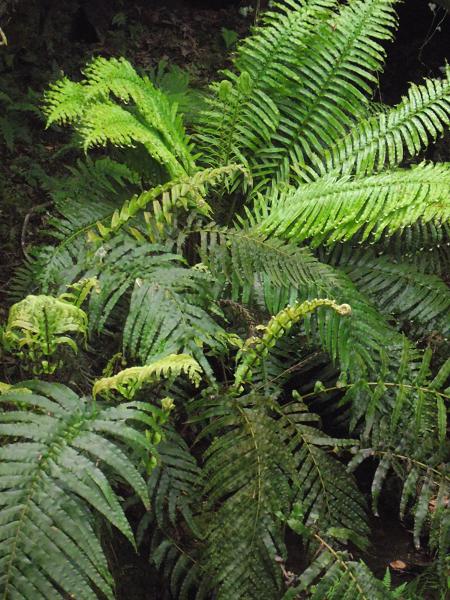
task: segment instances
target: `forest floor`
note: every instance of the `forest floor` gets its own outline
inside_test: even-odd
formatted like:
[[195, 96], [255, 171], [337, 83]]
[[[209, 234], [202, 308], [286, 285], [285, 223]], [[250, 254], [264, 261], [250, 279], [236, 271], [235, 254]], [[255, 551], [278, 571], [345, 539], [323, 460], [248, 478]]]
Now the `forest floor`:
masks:
[[[176, 65], [185, 71], [193, 88], [204, 85], [214, 78], [218, 70], [229, 66], [229, 53], [233, 51], [236, 40], [248, 32], [255, 20], [255, 1], [241, 2], [162, 1], [132, 2], [98, 0], [86, 3], [74, 0], [67, 2], [18, 0], [15, 10], [0, 24], [8, 39], [8, 45], [0, 47], [0, 230], [2, 266], [0, 273], [0, 323], [4, 319], [9, 301], [7, 290], [11, 276], [27, 255], [37, 237], [42, 235], [49, 212], [49, 200], [45, 190], [45, 174], [61, 174], [80, 154], [70, 145], [67, 131], [56, 128], [45, 130], [45, 121], [40, 109], [43, 93], [49, 82], [65, 75], [79, 77], [80, 70], [93, 55], [124, 56], [139, 68], [155, 77], [164, 76], [168, 65]], [[438, 76], [445, 60], [450, 61], [450, 16], [421, 0], [409, 0], [400, 7], [400, 29], [395, 41], [388, 45], [388, 59], [376, 99], [389, 103], [397, 102], [411, 81], [419, 82], [424, 76]], [[384, 517], [375, 524], [373, 546], [365, 558], [377, 575], [382, 575], [389, 564], [398, 560], [400, 577], [426, 560], [412, 548], [410, 534]], [[131, 548], [124, 546], [115, 549], [120, 577], [119, 598], [138, 600], [157, 597], [153, 578], [146, 579]], [[428, 157], [438, 161], [450, 160], [450, 145], [448, 136], [435, 145]]]

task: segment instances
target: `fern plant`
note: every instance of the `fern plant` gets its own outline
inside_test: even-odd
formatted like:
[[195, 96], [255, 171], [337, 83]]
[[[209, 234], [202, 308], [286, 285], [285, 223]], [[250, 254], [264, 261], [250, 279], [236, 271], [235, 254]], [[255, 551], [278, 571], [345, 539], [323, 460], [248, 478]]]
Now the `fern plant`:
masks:
[[33, 381], [26, 381], [0, 395], [2, 410], [0, 417], [0, 433], [2, 437], [0, 483], [2, 491], [0, 512], [2, 527], [0, 546], [0, 589], [3, 598], [97, 598], [97, 592], [114, 599], [113, 581], [98, 533], [95, 515], [100, 515], [134, 544], [133, 532], [123, 510], [120, 498], [112, 487], [113, 479], [119, 478], [130, 486], [148, 507], [149, 501], [144, 480], [132, 460], [132, 454], [142, 455], [152, 452], [152, 445], [138, 428], [142, 421], [157, 428], [150, 406], [133, 402], [113, 406], [94, 404], [86, 398], [81, 398], [64, 385]]
[[[450, 122], [450, 72], [447, 66], [442, 78], [415, 84], [396, 107], [381, 106], [372, 102], [387, 42], [397, 27], [394, 0], [282, 0], [264, 15], [250, 37], [238, 46], [230, 68], [207, 90], [204, 109], [195, 112], [188, 132], [183, 124], [183, 109], [123, 59], [94, 58], [78, 83], [65, 78], [51, 85], [44, 105], [49, 123], [71, 124], [85, 152], [96, 147], [96, 160], [84, 159], [64, 181], [45, 180], [56, 207], [50, 230], [56, 243], [34, 249], [32, 261], [18, 272], [12, 293], [62, 294], [78, 280], [96, 281], [85, 304], [89, 345], [103, 350], [91, 368], [95, 394], [165, 402], [175, 407], [161, 446], [161, 459], [153, 471], [139, 459], [153, 505], [138, 527], [139, 537], [167, 583], [166, 598], [277, 599], [284, 597], [387, 598], [399, 595], [376, 579], [366, 565], [350, 556], [349, 544], [361, 549], [368, 545], [367, 505], [350, 470], [370, 456], [379, 461], [373, 482], [372, 507], [375, 512], [383, 481], [393, 472], [402, 483], [401, 516], [413, 515], [416, 545], [424, 537], [434, 558], [435, 587], [444, 598], [448, 529], [446, 414], [448, 367], [432, 363], [426, 342], [448, 336], [450, 295], [442, 276], [448, 268], [450, 166], [423, 162], [422, 152]], [[308, 567], [295, 578], [286, 578], [284, 565], [290, 554], [284, 529], [287, 523], [300, 538]]]

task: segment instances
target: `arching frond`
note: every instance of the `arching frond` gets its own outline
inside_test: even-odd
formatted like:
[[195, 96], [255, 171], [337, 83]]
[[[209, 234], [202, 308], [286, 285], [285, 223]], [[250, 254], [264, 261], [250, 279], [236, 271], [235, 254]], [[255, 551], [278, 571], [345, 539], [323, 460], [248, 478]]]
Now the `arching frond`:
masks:
[[429, 79], [419, 86], [413, 84], [408, 93], [401, 103], [387, 112], [383, 112], [360, 122], [345, 136], [328, 149], [321, 153], [317, 159], [319, 173], [336, 171], [340, 173], [356, 172], [359, 176], [382, 171], [383, 168], [392, 168], [400, 165], [406, 158], [415, 156], [433, 140], [443, 133], [444, 129], [450, 122], [450, 71], [447, 66], [445, 77], [441, 79]]
[[272, 317], [267, 326], [258, 326], [264, 331], [261, 337], [252, 337], [246, 340], [238, 356], [238, 364], [235, 374], [235, 388], [240, 389], [244, 383], [251, 381], [252, 375], [252, 369], [260, 363], [263, 358], [268, 355], [270, 348], [274, 346], [279, 338], [285, 335], [291, 328], [296, 323], [310, 313], [321, 307], [327, 307], [332, 309], [340, 315], [349, 315], [351, 312], [351, 307], [347, 304], [338, 305], [335, 301], [327, 299], [316, 299], [299, 303], [293, 306], [289, 306], [281, 311], [276, 315]]
[[256, 215], [247, 212], [248, 219], [256, 222], [256, 229], [264, 234], [299, 242], [309, 240], [313, 247], [323, 244], [330, 244], [351, 239], [357, 236], [360, 241], [377, 241], [385, 231], [388, 236], [419, 221], [432, 222], [448, 221], [450, 217], [450, 202], [448, 196], [450, 181], [450, 170], [447, 164], [439, 165], [422, 165], [409, 170], [402, 170], [375, 175], [358, 180], [336, 179], [330, 176], [288, 192], [273, 192], [269, 202], [261, 198], [255, 205]]
[[[98, 145], [103, 146], [110, 142], [118, 146], [134, 146], [136, 142], [142, 143], [153, 158], [159, 163], [165, 166], [172, 176], [181, 176], [194, 170], [194, 163], [190, 150], [189, 142], [176, 108], [161, 91], [154, 87], [150, 80], [139, 76], [129, 62], [124, 59], [96, 57], [85, 70], [85, 79], [78, 84], [65, 79], [51, 86], [46, 96], [46, 110], [49, 125], [56, 122], [73, 123], [81, 135], [85, 149]], [[130, 101], [134, 102], [136, 112], [128, 110], [127, 105]], [[124, 104], [118, 104], [114, 99], [119, 99]]]
[[201, 367], [193, 358], [185, 354], [173, 354], [144, 366], [133, 367], [123, 370], [112, 376], [103, 378], [96, 381], [93, 388], [93, 395], [102, 394], [104, 395], [113, 390], [117, 390], [126, 398], [131, 399], [140, 388], [147, 384], [151, 384], [159, 381], [163, 378], [174, 378], [184, 373], [195, 385], [199, 384], [201, 377]]
[[4, 409], [0, 414], [0, 433], [2, 437], [0, 479], [1, 495], [0, 590], [5, 598], [13, 597], [21, 600], [75, 597], [95, 600], [99, 591], [107, 598], [114, 599], [113, 583], [95, 525], [95, 513], [99, 514], [134, 544], [133, 534], [118, 497], [110, 483], [111, 476], [118, 477], [133, 489], [147, 507], [149, 502], [145, 482], [126, 453], [132, 449], [148, 455], [152, 448], [146, 437], [136, 429], [143, 420], [150, 429], [152, 422], [151, 414], [145, 405], [125, 403], [117, 407], [105, 407], [78, 396], [64, 386], [33, 381], [20, 383], [29, 393], [12, 388], [0, 396], [0, 404]]

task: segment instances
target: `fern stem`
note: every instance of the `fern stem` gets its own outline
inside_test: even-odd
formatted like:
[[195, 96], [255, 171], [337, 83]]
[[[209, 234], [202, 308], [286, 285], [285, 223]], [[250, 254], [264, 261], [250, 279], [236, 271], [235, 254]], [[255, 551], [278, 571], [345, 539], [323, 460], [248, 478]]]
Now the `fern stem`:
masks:
[[335, 560], [339, 563], [341, 567], [349, 576], [353, 581], [360, 594], [362, 599], [370, 600], [372, 599], [365, 595], [364, 591], [360, 585], [357, 579], [352, 572], [345, 561], [342, 560], [339, 553], [323, 539], [320, 535], [313, 531], [313, 535], [319, 542], [322, 545], [334, 556]]

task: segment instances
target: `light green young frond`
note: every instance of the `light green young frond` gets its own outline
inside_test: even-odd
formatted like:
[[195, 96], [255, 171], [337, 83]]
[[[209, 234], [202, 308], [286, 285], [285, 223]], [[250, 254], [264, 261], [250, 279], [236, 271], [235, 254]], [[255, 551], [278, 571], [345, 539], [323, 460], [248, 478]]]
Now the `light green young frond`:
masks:
[[83, 84], [72, 81], [65, 77], [51, 85], [45, 96], [46, 104], [43, 110], [47, 116], [47, 127], [55, 123], [65, 124], [74, 122], [81, 117], [84, 111], [86, 102], [86, 97]]
[[331, 146], [345, 134], [368, 103], [372, 88], [377, 82], [376, 73], [382, 68], [385, 52], [380, 42], [391, 38], [396, 19], [393, 0], [355, 0], [340, 7], [339, 12], [330, 17], [325, 23], [317, 23], [314, 36], [308, 42], [301, 58], [297, 73], [298, 81], [294, 94], [281, 93], [279, 102], [280, 122], [270, 144], [256, 156], [258, 165], [254, 169], [255, 178], [269, 178], [278, 182], [286, 182], [295, 177], [301, 176], [315, 153], [322, 155], [325, 148]]
[[450, 184], [450, 169], [447, 164], [421, 165], [415, 168], [385, 173], [355, 180], [344, 178], [339, 179], [328, 176], [313, 183], [307, 184], [293, 191], [273, 193], [270, 201], [261, 198], [255, 204], [254, 213], [247, 212], [248, 219], [254, 221], [256, 230], [264, 234], [298, 242], [309, 240], [314, 248], [322, 244], [330, 245], [339, 241], [345, 241], [355, 237], [361, 241], [377, 242], [384, 233], [389, 236], [419, 221], [439, 223], [448, 221], [450, 217], [450, 202], [448, 192]]
[[407, 96], [396, 107], [364, 120], [356, 124], [349, 133], [324, 152], [320, 153], [315, 160], [319, 173], [330, 172], [348, 173], [355, 172], [360, 176], [382, 171], [382, 169], [396, 167], [409, 157], [414, 157], [440, 135], [450, 123], [450, 70], [448, 66], [444, 79], [429, 79], [419, 86], [412, 84]]
[[128, 453], [137, 450], [147, 456], [152, 450], [150, 443], [136, 428], [143, 421], [147, 428], [158, 429], [147, 405], [128, 403], [115, 407], [105, 407], [78, 396], [65, 386], [33, 381], [18, 383], [31, 391], [26, 394], [13, 387], [0, 396], [0, 432], [3, 442], [0, 449], [1, 525], [0, 548], [0, 592], [4, 598], [47, 600], [72, 597], [95, 600], [99, 592], [109, 599], [114, 599], [113, 582], [95, 523], [95, 513], [99, 514], [134, 544], [133, 534], [123, 510], [119, 496], [114, 491], [109, 480], [119, 478], [135, 492], [145, 505], [149, 504], [145, 483]]
[[126, 398], [131, 399], [141, 387], [147, 384], [155, 383], [164, 378], [174, 378], [185, 374], [196, 387], [200, 383], [202, 369], [195, 359], [188, 355], [184, 354], [172, 354], [161, 359], [144, 366], [132, 367], [121, 371], [113, 376], [97, 380], [94, 385], [93, 390], [94, 397], [99, 394], [101, 395], [116, 390]]
[[6, 327], [3, 336], [3, 343], [7, 351], [15, 353], [23, 362], [24, 368], [28, 364], [34, 373], [53, 373], [58, 367], [60, 362], [57, 356], [58, 351], [62, 345], [69, 346], [74, 353], [79, 350], [76, 341], [71, 335], [78, 335], [86, 338], [88, 322], [85, 312], [78, 307], [67, 301], [49, 296], [41, 295], [37, 296], [29, 295], [23, 300], [11, 306]]
[[104, 146], [108, 141], [119, 146], [133, 146], [138, 142], [143, 143], [148, 152], [156, 161], [165, 166], [173, 177], [193, 172], [195, 168], [190, 145], [176, 108], [162, 92], [154, 87], [150, 80], [139, 76], [129, 62], [124, 59], [96, 57], [85, 70], [85, 79], [78, 84], [65, 79], [52, 85], [46, 97], [46, 110], [49, 125], [54, 122], [73, 123], [82, 136], [85, 149], [98, 145]]
[[306, 301], [287, 307], [271, 318], [267, 326], [260, 326], [263, 332], [261, 337], [252, 337], [247, 339], [243, 347], [238, 356], [238, 365], [235, 372], [235, 381], [234, 385], [237, 389], [241, 389], [243, 384], [251, 381], [252, 373], [252, 369], [269, 353], [270, 348], [274, 346], [279, 338], [285, 335], [293, 325], [302, 319], [308, 314], [316, 310], [321, 307], [327, 307], [332, 309], [340, 315], [347, 315], [351, 313], [351, 307], [347, 304], [337, 304], [334, 300], [324, 299], [315, 299], [310, 301]]
[[178, 177], [184, 175], [185, 171], [171, 150], [161, 139], [158, 131], [149, 126], [127, 110], [111, 102], [106, 101], [94, 105], [87, 111], [79, 128], [85, 150], [98, 146], [106, 146], [108, 142], [119, 147], [133, 147], [138, 143], [142, 143], [150, 155], [159, 163], [165, 165], [172, 177]]

